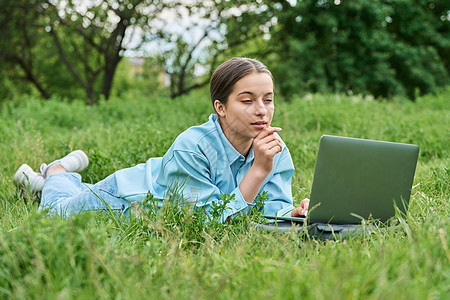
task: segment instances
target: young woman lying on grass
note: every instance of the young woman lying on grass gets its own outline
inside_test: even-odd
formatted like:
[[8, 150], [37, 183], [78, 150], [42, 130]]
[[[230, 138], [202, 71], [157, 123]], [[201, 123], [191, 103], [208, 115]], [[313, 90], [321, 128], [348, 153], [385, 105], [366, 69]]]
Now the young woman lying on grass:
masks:
[[81, 150], [73, 151], [66, 156], [49, 164], [42, 164], [38, 174], [25, 164], [20, 167], [13, 178], [15, 183], [36, 192], [42, 191], [40, 207], [64, 216], [88, 210], [107, 209], [106, 202], [111, 209], [128, 213], [132, 202], [143, 202], [149, 192], [161, 204], [171, 187], [178, 182], [183, 188], [183, 199], [193, 204], [195, 209], [203, 208], [208, 211], [214, 202], [222, 201], [220, 196], [226, 193], [235, 196], [221, 215], [222, 223], [234, 215], [248, 212], [256, 205], [254, 199], [263, 191], [267, 192], [268, 199], [263, 203], [264, 214], [273, 216], [290, 215], [296, 217], [305, 216], [310, 200], [304, 199], [298, 207], [294, 209], [291, 188], [291, 178], [294, 171], [293, 163], [288, 149], [277, 133], [282, 129], [270, 126], [274, 111], [274, 86], [271, 72], [259, 61], [246, 58], [233, 58], [220, 65], [211, 77], [210, 92], [212, 103], [216, 113], [211, 115], [208, 122], [188, 129], [179, 135], [163, 157], [151, 158], [146, 162], [130, 168], [120, 170], [94, 185], [82, 183], [79, 173], [88, 166], [88, 156]]

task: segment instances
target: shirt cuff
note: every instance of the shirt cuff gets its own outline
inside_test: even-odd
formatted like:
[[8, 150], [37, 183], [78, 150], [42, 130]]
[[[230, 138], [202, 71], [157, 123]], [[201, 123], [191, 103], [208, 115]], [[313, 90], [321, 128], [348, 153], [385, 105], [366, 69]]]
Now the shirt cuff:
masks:
[[231, 193], [235, 195], [235, 197], [234, 201], [232, 201], [235, 211], [236, 212], [240, 211], [244, 209], [247, 209], [250, 203], [246, 202], [238, 186], [237, 188]]
[[229, 217], [238, 214], [242, 214], [247, 213], [257, 204], [246, 202], [239, 189], [239, 187], [237, 187], [231, 194], [231, 195], [235, 194], [235, 198], [226, 206], [228, 207], [222, 215], [222, 222], [225, 222]]
[[296, 208], [292, 205], [289, 205], [284, 208], [276, 212], [276, 216], [279, 217], [291, 217], [291, 216], [290, 212], [294, 209]]

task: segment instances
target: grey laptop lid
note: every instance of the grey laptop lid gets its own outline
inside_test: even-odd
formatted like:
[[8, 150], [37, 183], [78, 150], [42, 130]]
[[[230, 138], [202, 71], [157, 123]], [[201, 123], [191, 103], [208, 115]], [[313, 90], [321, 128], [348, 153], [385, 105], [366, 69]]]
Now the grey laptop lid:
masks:
[[360, 219], [351, 214], [355, 214], [366, 219], [370, 216], [383, 222], [395, 215], [394, 201], [399, 209], [405, 212], [409, 201], [419, 151], [419, 147], [415, 145], [323, 135], [320, 141], [311, 194], [309, 214], [311, 222], [330, 223], [336, 224], [361, 223]]

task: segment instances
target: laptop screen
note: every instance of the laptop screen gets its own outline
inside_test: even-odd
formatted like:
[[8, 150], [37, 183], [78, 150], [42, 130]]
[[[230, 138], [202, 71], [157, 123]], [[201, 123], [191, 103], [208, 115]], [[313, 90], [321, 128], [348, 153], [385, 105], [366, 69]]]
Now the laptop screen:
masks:
[[323, 135], [320, 142], [310, 199], [309, 215], [311, 222], [342, 224], [356, 224], [361, 223], [361, 218], [367, 219], [370, 217], [384, 222], [395, 215], [395, 204], [401, 211], [406, 212], [410, 196], [419, 151], [419, 147], [415, 145], [351, 138]]

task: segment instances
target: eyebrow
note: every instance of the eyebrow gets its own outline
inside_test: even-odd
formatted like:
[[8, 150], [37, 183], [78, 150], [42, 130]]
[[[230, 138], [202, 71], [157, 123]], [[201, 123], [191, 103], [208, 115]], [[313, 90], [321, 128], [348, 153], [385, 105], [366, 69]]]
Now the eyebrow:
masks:
[[[248, 91], [245, 91], [238, 93], [237, 97], [238, 96], [244, 94], [249, 94], [253, 96], [255, 95], [255, 93]], [[275, 94], [273, 92], [269, 92], [265, 94], [264, 95], [264, 96], [271, 95]]]

